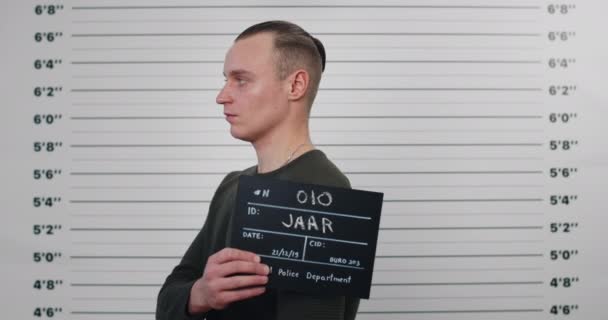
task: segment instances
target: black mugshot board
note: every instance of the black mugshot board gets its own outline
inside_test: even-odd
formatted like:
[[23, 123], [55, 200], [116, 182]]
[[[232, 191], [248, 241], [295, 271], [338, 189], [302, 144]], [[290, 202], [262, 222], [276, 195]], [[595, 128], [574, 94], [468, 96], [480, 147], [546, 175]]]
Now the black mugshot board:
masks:
[[262, 261], [271, 267], [268, 287], [310, 293], [352, 296], [369, 299], [378, 234], [383, 194], [374, 192], [296, 183], [262, 177], [248, 176], [240, 176], [232, 229], [231, 246], [256, 253], [262, 257]]

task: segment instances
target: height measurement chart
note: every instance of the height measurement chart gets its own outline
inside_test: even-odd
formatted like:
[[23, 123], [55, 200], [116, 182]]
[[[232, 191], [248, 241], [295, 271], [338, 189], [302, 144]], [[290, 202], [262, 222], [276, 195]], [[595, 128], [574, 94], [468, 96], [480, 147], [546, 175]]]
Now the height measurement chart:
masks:
[[2, 39], [2, 179], [2, 317], [9, 319], [154, 319], [156, 297], [161, 285], [202, 226], [215, 188], [227, 173], [257, 164], [252, 146], [231, 137], [221, 108], [214, 101], [223, 83], [223, 57], [238, 33], [254, 23], [274, 19], [293, 20], [325, 43], [328, 64], [311, 115], [312, 141], [348, 176], [353, 188], [383, 193], [382, 215], [369, 300], [362, 300], [357, 319], [502, 319], [605, 319], [608, 315], [604, 301], [608, 258], [605, 254], [608, 164], [605, 123], [608, 116], [604, 75], [608, 69], [608, 45], [602, 39], [608, 8], [606, 1], [477, 0], [289, 1], [99, 0], [3, 1], [0, 24]]

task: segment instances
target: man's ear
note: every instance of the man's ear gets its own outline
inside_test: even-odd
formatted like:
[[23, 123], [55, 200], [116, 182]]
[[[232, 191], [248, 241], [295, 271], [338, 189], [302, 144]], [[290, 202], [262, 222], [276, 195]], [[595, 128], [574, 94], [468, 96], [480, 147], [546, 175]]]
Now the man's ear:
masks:
[[307, 71], [303, 69], [298, 69], [290, 75], [289, 80], [289, 86], [290, 84], [288, 95], [288, 100], [298, 100], [303, 98], [306, 94], [310, 79], [309, 75]]

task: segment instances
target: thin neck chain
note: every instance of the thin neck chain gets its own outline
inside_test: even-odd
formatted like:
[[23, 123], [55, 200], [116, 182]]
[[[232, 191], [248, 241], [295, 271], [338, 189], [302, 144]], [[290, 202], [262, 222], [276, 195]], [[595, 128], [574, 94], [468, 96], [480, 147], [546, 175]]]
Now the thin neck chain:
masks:
[[292, 159], [292, 158], [300, 148], [306, 145], [308, 145], [308, 143], [303, 143], [299, 145], [298, 145], [295, 149], [289, 156], [284, 164], [285, 165], [289, 163]]

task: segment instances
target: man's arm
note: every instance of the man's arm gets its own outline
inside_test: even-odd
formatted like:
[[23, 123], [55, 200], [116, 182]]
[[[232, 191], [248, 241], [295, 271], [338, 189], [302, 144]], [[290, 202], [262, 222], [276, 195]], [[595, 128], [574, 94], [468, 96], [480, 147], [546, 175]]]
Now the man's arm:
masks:
[[204, 319], [207, 313], [213, 310], [222, 310], [235, 301], [246, 299], [262, 294], [265, 290], [264, 286], [268, 281], [269, 267], [260, 263], [260, 257], [250, 252], [229, 248], [225, 248], [209, 257], [203, 270], [202, 276], [198, 276], [200, 271], [196, 269], [196, 264], [187, 263], [196, 250], [198, 242], [195, 240], [179, 265], [167, 279], [158, 296], [156, 320], [182, 319], [186, 320], [195, 319]]
[[265, 292], [263, 286], [267, 281], [268, 267], [260, 263], [260, 258], [252, 253], [234, 249], [224, 249], [226, 232], [225, 227], [226, 212], [220, 212], [221, 204], [226, 201], [226, 182], [237, 176], [239, 172], [232, 172], [225, 177], [213, 196], [205, 224], [184, 255], [179, 265], [175, 267], [164, 283], [158, 295], [156, 314], [156, 320], [179, 320], [204, 319], [208, 311], [215, 310], [221, 310], [234, 301], [245, 299]]
[[222, 181], [213, 195], [203, 227], [192, 242], [179, 263], [172, 271], [166, 279], [158, 295], [157, 301], [156, 316], [156, 320], [191, 319], [204, 319], [202, 315], [191, 316], [187, 311], [190, 294], [192, 288], [197, 279], [201, 277], [208, 258], [213, 253], [215, 247], [218, 247], [217, 240], [217, 224], [218, 200], [225, 191], [226, 182], [232, 177], [236, 176], [238, 172], [230, 172]]
[[205, 237], [208, 233], [207, 222], [199, 233], [186, 252], [179, 265], [175, 267], [171, 273], [166, 279], [158, 295], [157, 301], [156, 316], [156, 320], [177, 320], [204, 319], [204, 315], [191, 316], [187, 311], [188, 304], [191, 289], [197, 279], [201, 277], [203, 271], [203, 267], [206, 263], [207, 258], [203, 254], [206, 250], [206, 241]]

